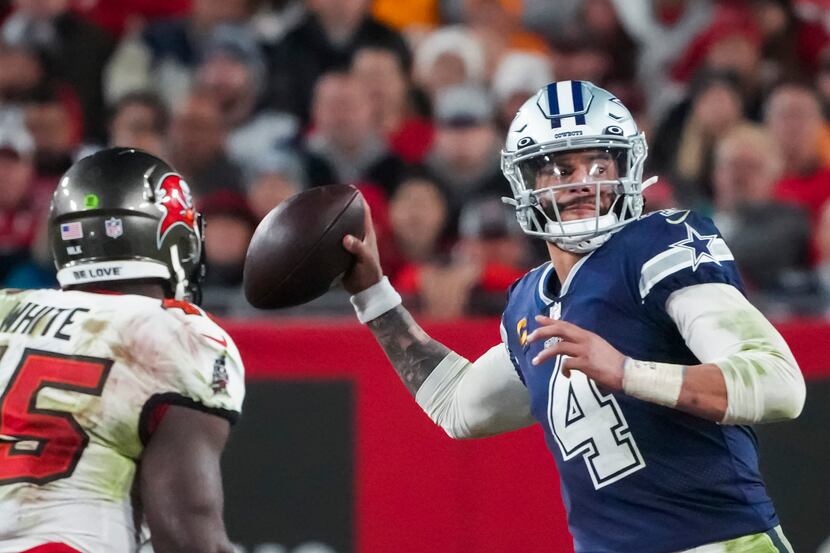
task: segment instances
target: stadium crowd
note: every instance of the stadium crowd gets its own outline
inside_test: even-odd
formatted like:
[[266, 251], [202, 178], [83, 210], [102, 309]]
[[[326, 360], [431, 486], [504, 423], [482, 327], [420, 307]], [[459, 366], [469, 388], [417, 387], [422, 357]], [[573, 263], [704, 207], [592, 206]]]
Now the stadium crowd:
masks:
[[[692, 208], [713, 217], [731, 247], [754, 302], [773, 317], [830, 315], [830, 1], [822, 0], [102, 0], [6, 0], [0, 10], [0, 287], [56, 287], [45, 231], [49, 199], [62, 173], [74, 160], [107, 145], [138, 147], [166, 159], [185, 176], [208, 223], [206, 307], [220, 314], [251, 315], [240, 290], [246, 246], [259, 220], [288, 196], [310, 187], [339, 183], [356, 184], [373, 210], [385, 271], [411, 307], [433, 318], [501, 313], [508, 284], [546, 257], [542, 243], [526, 239], [501, 196], [511, 194], [498, 162], [506, 128], [524, 99], [551, 80], [585, 79], [611, 90], [633, 111], [651, 146], [645, 176], [659, 175], [659, 182], [646, 190], [647, 209]], [[352, 310], [341, 291], [296, 311], [304, 314]]]

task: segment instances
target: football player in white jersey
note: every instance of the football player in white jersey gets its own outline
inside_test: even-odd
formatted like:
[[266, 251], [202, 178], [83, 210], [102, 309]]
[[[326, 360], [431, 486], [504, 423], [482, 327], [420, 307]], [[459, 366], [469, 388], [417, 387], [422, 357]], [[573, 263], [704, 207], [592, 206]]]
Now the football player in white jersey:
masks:
[[137, 551], [147, 537], [142, 530], [145, 520], [155, 552], [233, 552], [223, 524], [220, 459], [231, 425], [239, 415], [244, 395], [243, 365], [232, 339], [197, 306], [203, 271], [203, 230], [186, 182], [163, 161], [139, 150], [120, 148], [101, 151], [76, 163], [62, 178], [55, 193], [48, 222], [50, 241], [62, 290], [0, 291], [0, 553], [116, 553]]

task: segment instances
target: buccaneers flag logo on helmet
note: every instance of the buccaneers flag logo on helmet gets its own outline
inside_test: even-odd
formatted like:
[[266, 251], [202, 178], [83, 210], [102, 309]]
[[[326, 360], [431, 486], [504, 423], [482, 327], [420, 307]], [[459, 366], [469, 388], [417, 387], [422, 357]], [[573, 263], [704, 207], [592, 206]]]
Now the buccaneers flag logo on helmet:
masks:
[[163, 176], [156, 190], [157, 198], [156, 203], [166, 212], [159, 224], [158, 233], [158, 246], [160, 247], [168, 232], [175, 226], [181, 224], [192, 230], [196, 230], [192, 196], [188, 185], [178, 174], [170, 173]]

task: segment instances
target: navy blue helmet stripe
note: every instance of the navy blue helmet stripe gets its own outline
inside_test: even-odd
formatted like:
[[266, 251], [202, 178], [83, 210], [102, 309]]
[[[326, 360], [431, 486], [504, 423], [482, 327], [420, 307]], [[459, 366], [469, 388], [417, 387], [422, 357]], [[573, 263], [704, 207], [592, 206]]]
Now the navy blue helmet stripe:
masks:
[[561, 119], [558, 115], [560, 110], [559, 105], [557, 88], [557, 84], [555, 82], [547, 85], [548, 104], [551, 121], [551, 128], [559, 128], [561, 125]]
[[[582, 89], [582, 85], [581, 81], [572, 81], [571, 86], [574, 108], [574, 112], [580, 112], [584, 110], [584, 106]], [[585, 125], [586, 121], [584, 113], [575, 117], [575, 123], [578, 125]]]

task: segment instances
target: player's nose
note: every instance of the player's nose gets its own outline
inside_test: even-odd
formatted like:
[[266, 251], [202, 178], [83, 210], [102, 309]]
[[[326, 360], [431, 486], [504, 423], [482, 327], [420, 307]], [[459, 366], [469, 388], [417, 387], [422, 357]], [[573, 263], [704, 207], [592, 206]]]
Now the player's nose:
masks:
[[591, 180], [589, 167], [583, 164], [580, 164], [575, 167], [571, 175], [570, 174], [572, 187], [568, 189], [571, 192], [583, 192], [591, 190]]

